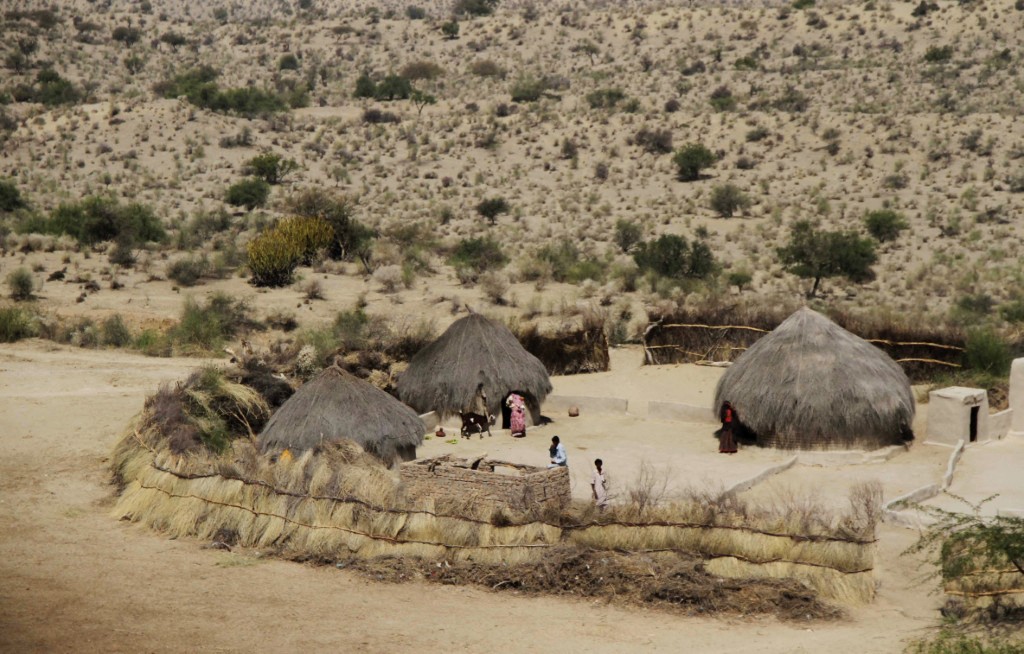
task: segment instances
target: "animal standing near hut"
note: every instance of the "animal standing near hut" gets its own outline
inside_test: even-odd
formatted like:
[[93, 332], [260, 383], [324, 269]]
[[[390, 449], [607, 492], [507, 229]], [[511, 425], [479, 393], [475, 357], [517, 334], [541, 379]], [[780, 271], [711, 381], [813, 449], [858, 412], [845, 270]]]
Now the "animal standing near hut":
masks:
[[510, 428], [510, 409], [506, 405], [507, 398], [513, 393], [523, 398], [528, 418], [535, 424], [539, 423], [541, 405], [552, 389], [548, 373], [543, 364], [525, 349], [505, 325], [475, 313], [471, 313], [452, 324], [439, 338], [415, 355], [397, 381], [396, 389], [399, 398], [420, 413], [435, 411], [440, 419], [471, 412], [481, 396], [485, 398], [486, 411], [483, 415], [503, 415], [502, 428]]
[[911, 427], [915, 413], [915, 403], [908, 378], [900, 366], [884, 352], [809, 308], [802, 308], [789, 317], [773, 331], [756, 342], [729, 367], [717, 385], [713, 409], [717, 418], [726, 400], [732, 404], [739, 424], [734, 427], [740, 433], [756, 436], [757, 444], [787, 449], [872, 449], [906, 442], [913, 438]]

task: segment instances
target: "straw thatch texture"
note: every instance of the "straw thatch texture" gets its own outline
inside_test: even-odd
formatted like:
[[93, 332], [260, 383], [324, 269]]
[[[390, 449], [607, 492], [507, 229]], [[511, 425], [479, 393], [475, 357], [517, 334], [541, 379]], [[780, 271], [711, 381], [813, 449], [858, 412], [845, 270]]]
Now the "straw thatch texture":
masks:
[[804, 307], [792, 315], [770, 334], [757, 341], [727, 370], [718, 383], [714, 404], [715, 416], [724, 401], [732, 402], [742, 426], [756, 434], [759, 444], [796, 449], [876, 448], [902, 442], [909, 436], [915, 410], [914, 400], [909, 381], [900, 366], [881, 351], [810, 309]]
[[408, 368], [398, 379], [396, 389], [401, 400], [421, 413], [436, 411], [443, 417], [470, 410], [481, 384], [488, 401], [488, 413], [500, 415], [502, 402], [511, 390], [523, 393], [535, 425], [540, 421], [540, 405], [552, 389], [547, 370], [539, 359], [527, 352], [506, 326], [474, 313], [455, 322], [436, 340], [413, 357]]
[[306, 450], [322, 444], [347, 439], [354, 441], [389, 465], [401, 460], [415, 459], [415, 448], [423, 442], [424, 424], [415, 412], [383, 391], [333, 365], [300, 388], [270, 419], [258, 437], [259, 446], [265, 451], [277, 449]]

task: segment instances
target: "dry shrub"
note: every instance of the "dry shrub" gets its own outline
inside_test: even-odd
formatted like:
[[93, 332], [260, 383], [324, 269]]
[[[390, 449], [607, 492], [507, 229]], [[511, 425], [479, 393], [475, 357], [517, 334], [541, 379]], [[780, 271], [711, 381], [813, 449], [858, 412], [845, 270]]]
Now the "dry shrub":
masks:
[[625, 488], [625, 495], [629, 502], [629, 506], [635, 511], [636, 515], [641, 516], [645, 515], [649, 510], [662, 505], [667, 495], [668, 482], [671, 477], [671, 471], [667, 468], [657, 468], [644, 459], [641, 463], [638, 474], [634, 482]]
[[814, 620], [839, 618], [841, 611], [818, 600], [814, 592], [792, 580], [722, 579], [707, 573], [699, 559], [674, 554], [659, 556], [603, 552], [569, 546], [561, 546], [547, 551], [539, 562], [509, 566], [453, 561], [440, 566], [435, 563], [388, 557], [371, 560], [349, 559], [344, 565], [375, 579], [394, 582], [425, 580], [443, 584], [476, 585], [496, 590], [593, 598], [620, 604], [645, 605], [680, 611], [692, 615], [706, 614], [727, 615], [770, 614], [785, 620]]

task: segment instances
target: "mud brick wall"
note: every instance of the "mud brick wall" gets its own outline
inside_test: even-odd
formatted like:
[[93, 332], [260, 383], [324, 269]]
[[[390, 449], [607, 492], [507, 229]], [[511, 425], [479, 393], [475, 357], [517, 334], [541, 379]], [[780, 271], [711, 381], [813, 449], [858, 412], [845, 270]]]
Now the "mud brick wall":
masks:
[[400, 475], [409, 496], [419, 498], [464, 500], [471, 497], [476, 501], [499, 507], [524, 508], [534, 504], [562, 507], [570, 501], [570, 481], [567, 467], [540, 469], [534, 472], [493, 472], [488, 469], [474, 470], [447, 465], [429, 465], [424, 462], [412, 462], [401, 465]]

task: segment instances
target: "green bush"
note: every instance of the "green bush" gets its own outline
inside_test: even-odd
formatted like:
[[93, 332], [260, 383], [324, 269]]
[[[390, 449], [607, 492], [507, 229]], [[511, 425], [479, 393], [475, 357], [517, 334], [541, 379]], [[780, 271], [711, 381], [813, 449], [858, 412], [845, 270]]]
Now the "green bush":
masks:
[[737, 59], [734, 63], [734, 68], [738, 70], [757, 70], [758, 66], [756, 58], [748, 55]]
[[31, 86], [23, 85], [16, 88], [13, 93], [19, 101], [29, 101], [38, 102], [48, 106], [56, 106], [64, 104], [72, 104], [78, 102], [82, 96], [80, 91], [69, 81], [63, 78], [51, 68], [47, 67], [40, 70], [36, 77], [35, 84]]
[[22, 197], [18, 188], [13, 181], [7, 180], [0, 180], [0, 212], [12, 212], [18, 209], [26, 207], [26, 204]]
[[274, 229], [279, 236], [294, 244], [301, 265], [311, 265], [328, 252], [334, 240], [334, 232], [330, 224], [324, 218], [299, 216], [282, 220]]
[[468, 281], [475, 281], [483, 272], [501, 268], [508, 262], [508, 258], [501, 249], [501, 245], [491, 237], [463, 239], [456, 245], [449, 258], [449, 264], [453, 266], [462, 278]]
[[582, 257], [574, 243], [564, 238], [554, 243], [550, 243], [542, 247], [537, 253], [537, 259], [550, 265], [551, 275], [554, 280], [561, 282], [578, 283], [588, 279], [602, 281], [606, 274], [606, 265], [598, 259], [587, 257]]
[[160, 36], [160, 42], [164, 43], [171, 46], [173, 50], [188, 43], [188, 39], [183, 35], [173, 31], [168, 31]]
[[671, 131], [667, 129], [650, 129], [643, 127], [633, 136], [633, 142], [643, 148], [646, 152], [658, 155], [672, 152], [673, 146], [673, 136]]
[[927, 50], [923, 58], [924, 61], [928, 63], [944, 63], [952, 60], [953, 50], [952, 46], [930, 46]]
[[18, 226], [22, 233], [33, 231], [58, 235], [67, 234], [84, 244], [93, 244], [98, 242], [123, 239], [132, 243], [152, 241], [159, 242], [166, 240], [166, 231], [150, 207], [137, 203], [122, 205], [115, 197], [90, 196], [77, 203], [61, 204], [45, 220], [33, 219]]
[[147, 356], [162, 357], [170, 357], [173, 353], [173, 344], [169, 336], [153, 329], [149, 329], [141, 331], [132, 343], [133, 347]]
[[400, 72], [401, 77], [412, 81], [425, 80], [432, 80], [444, 75], [444, 69], [434, 62], [427, 60], [419, 60], [408, 63], [404, 66]]
[[761, 126], [758, 126], [747, 132], [745, 136], [746, 141], [751, 142], [758, 142], [766, 138], [771, 134], [769, 130]]
[[225, 341], [246, 328], [252, 326], [251, 311], [245, 299], [235, 300], [229, 294], [219, 292], [210, 296], [205, 305], [198, 304], [192, 297], [187, 297], [179, 323], [171, 329], [170, 336], [173, 341], [189, 350], [210, 351], [219, 349]]
[[376, 84], [368, 73], [363, 73], [357, 78], [354, 93], [354, 97], [359, 98], [374, 98], [376, 95]]
[[445, 38], [449, 40], [453, 40], [458, 38], [460, 30], [460, 26], [458, 22], [453, 19], [442, 24], [441, 31]]
[[263, 179], [249, 178], [237, 182], [228, 188], [225, 195], [225, 201], [232, 206], [242, 206], [251, 211], [266, 204], [270, 191], [270, 184]]
[[291, 159], [286, 159], [280, 155], [272, 152], [264, 152], [252, 158], [246, 162], [244, 169], [246, 173], [261, 179], [271, 185], [280, 184], [290, 174], [300, 167], [298, 163]]
[[611, 109], [626, 98], [626, 94], [619, 88], [609, 88], [597, 90], [587, 94], [585, 98], [591, 108], [596, 109], [602, 108], [605, 109]]
[[377, 84], [374, 97], [379, 100], [384, 101], [391, 101], [397, 99], [408, 99], [414, 91], [410, 80], [395, 74], [389, 74], [381, 82]]
[[865, 217], [864, 221], [869, 234], [880, 242], [885, 242], [895, 240], [899, 235], [901, 231], [905, 230], [908, 226], [906, 219], [899, 213], [893, 210], [886, 209], [868, 212]]
[[999, 308], [1000, 314], [1005, 321], [1012, 323], [1024, 323], [1024, 299], [1019, 299], [1002, 304]]
[[247, 117], [253, 117], [266, 114], [271, 114], [285, 110], [289, 106], [303, 106], [301, 95], [291, 97], [289, 102], [285, 96], [261, 89], [249, 87], [220, 90], [210, 99], [208, 103], [202, 106], [221, 113], [233, 113]]
[[635, 245], [641, 241], [642, 235], [642, 228], [640, 224], [634, 222], [624, 218], [616, 220], [614, 240], [617, 246], [624, 252], [629, 252]]
[[176, 260], [167, 267], [167, 277], [181, 286], [190, 287], [195, 285], [205, 276], [210, 272], [211, 265], [208, 259], [205, 255], [199, 255], [197, 256], [190, 256]]
[[678, 170], [678, 178], [683, 181], [694, 181], [699, 179], [701, 170], [715, 163], [715, 158], [711, 151], [703, 145], [698, 143], [692, 143], [684, 146], [678, 150], [674, 156], [673, 161]]
[[410, 5], [406, 7], [406, 16], [411, 20], [422, 20], [426, 18], [427, 14], [426, 10], [418, 6]]
[[166, 98], [186, 97], [190, 103], [200, 107], [223, 113], [234, 113], [248, 117], [279, 112], [301, 100], [302, 93], [290, 98], [257, 88], [249, 87], [221, 90], [216, 83], [218, 72], [210, 66], [203, 66], [190, 70], [169, 80], [162, 81], [153, 88], [156, 93]]
[[293, 281], [294, 271], [300, 264], [310, 264], [322, 253], [327, 253], [335, 241], [334, 231], [327, 221], [318, 217], [300, 217], [287, 218], [250, 241], [248, 249], [248, 263], [252, 276], [251, 282], [256, 286], [277, 287], [289, 284]]
[[113, 314], [105, 319], [102, 323], [100, 329], [100, 338], [103, 345], [115, 347], [123, 347], [131, 343], [132, 339], [131, 334], [128, 328], [120, 314]]
[[11, 272], [7, 277], [7, 283], [10, 293], [10, 297], [17, 301], [31, 300], [33, 296], [34, 286], [34, 281], [31, 273], [27, 268], [21, 267]]
[[731, 217], [738, 211], [743, 211], [750, 207], [751, 203], [750, 199], [740, 188], [735, 185], [727, 182], [726, 184], [715, 186], [712, 190], [709, 202], [710, 208], [716, 212], [722, 217]]
[[137, 28], [126, 26], [117, 26], [112, 32], [112, 39], [122, 43], [127, 46], [133, 45], [141, 39], [142, 35], [141, 31]]
[[474, 75], [482, 77], [487, 77], [504, 78], [506, 73], [505, 69], [491, 59], [475, 61], [470, 67], [470, 72]]
[[495, 224], [498, 216], [503, 213], [507, 213], [510, 209], [510, 206], [504, 198], [497, 197], [495, 198], [489, 198], [482, 201], [477, 205], [476, 209], [479, 215], [487, 219], [491, 226]]
[[24, 308], [16, 306], [0, 307], [0, 342], [9, 343], [34, 336], [36, 332], [32, 314]]
[[725, 86], [719, 86], [710, 94], [710, 103], [715, 110], [720, 112], [731, 111], [736, 108], [737, 102], [730, 89]]
[[1012, 359], [1010, 348], [1004, 339], [992, 329], [984, 327], [980, 327], [968, 331], [967, 339], [964, 352], [964, 364], [966, 368], [999, 377], [1008, 375]]
[[299, 70], [300, 66], [298, 58], [293, 53], [286, 53], [279, 58], [278, 65], [278, 70]]
[[771, 106], [778, 110], [793, 113], [801, 113], [807, 110], [810, 103], [809, 98], [803, 93], [794, 87], [788, 86], [781, 96], [772, 101]]
[[655, 240], [640, 243], [634, 252], [634, 260], [641, 271], [648, 271], [673, 281], [679, 281], [690, 278], [695, 279], [704, 279], [714, 273], [717, 267], [714, 257], [706, 243], [700, 240], [695, 240], [691, 243], [679, 235], [670, 234], [661, 236]]
[[376, 235], [374, 231], [361, 223], [353, 217], [354, 205], [343, 197], [318, 189], [307, 189], [292, 196], [288, 202], [289, 210], [296, 215], [311, 218], [320, 218], [330, 225], [334, 233], [334, 240], [329, 247], [327, 254], [330, 258], [343, 260], [358, 259], [368, 266], [372, 240]]
[[453, 13], [457, 15], [485, 16], [492, 14], [498, 3], [498, 0], [456, 0], [453, 9]]
[[878, 260], [872, 241], [861, 237], [854, 231], [824, 231], [817, 228], [809, 221], [802, 220], [794, 223], [789, 240], [786, 245], [778, 249], [780, 260], [787, 270], [803, 278], [814, 280], [807, 297], [815, 297], [821, 279], [840, 275], [857, 283], [873, 280], [875, 275], [871, 266]]
[[729, 286], [737, 286], [741, 292], [744, 287], [749, 285], [753, 281], [753, 276], [751, 272], [747, 270], [736, 270], [729, 274], [727, 279]]
[[535, 102], [542, 96], [547, 89], [547, 87], [544, 81], [533, 76], [523, 74], [515, 81], [510, 88], [510, 94], [513, 102]]
[[294, 279], [294, 272], [299, 264], [301, 254], [297, 244], [288, 240], [273, 230], [269, 230], [251, 240], [248, 245], [248, 266], [252, 274], [251, 281], [254, 285], [262, 287], [281, 287], [291, 284]]

